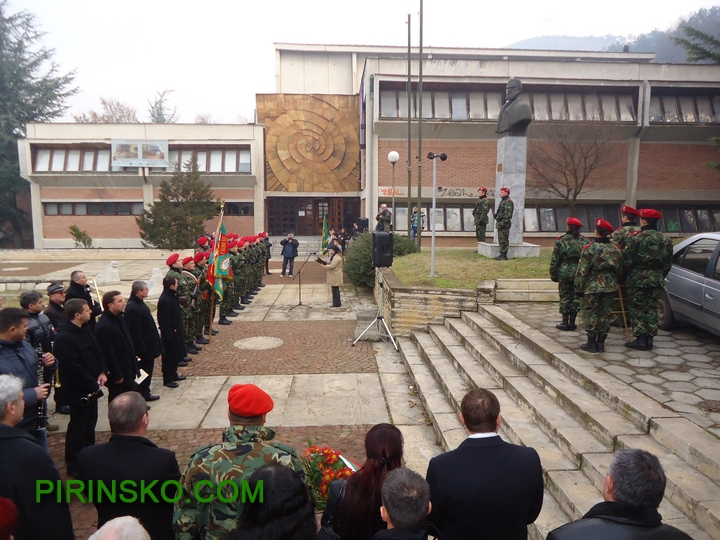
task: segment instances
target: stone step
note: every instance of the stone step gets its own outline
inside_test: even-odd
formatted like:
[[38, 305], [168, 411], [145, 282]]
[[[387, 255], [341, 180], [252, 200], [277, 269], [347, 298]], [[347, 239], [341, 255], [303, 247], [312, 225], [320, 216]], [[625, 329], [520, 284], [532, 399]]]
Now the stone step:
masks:
[[545, 291], [553, 291], [557, 293], [558, 288], [558, 284], [553, 282], [549, 279], [498, 279], [496, 287], [499, 290], [522, 290]]
[[497, 290], [495, 294], [495, 301], [499, 303], [508, 302], [559, 302], [559, 295], [557, 291], [535, 290]]

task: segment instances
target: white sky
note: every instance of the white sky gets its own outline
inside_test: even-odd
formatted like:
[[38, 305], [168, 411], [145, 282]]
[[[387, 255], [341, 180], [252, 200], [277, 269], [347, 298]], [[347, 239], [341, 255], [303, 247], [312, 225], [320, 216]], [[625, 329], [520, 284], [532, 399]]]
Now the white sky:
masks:
[[[171, 99], [180, 114], [179, 122], [193, 122], [197, 113], [210, 113], [214, 122], [237, 122], [239, 115], [252, 121], [256, 94], [275, 92], [275, 42], [325, 44], [407, 45], [407, 13], [412, 15], [413, 44], [417, 45], [419, 0], [314, 0], [310, 1], [270, 0], [124, 0], [116, 3], [99, 0], [9, 0], [8, 14], [25, 9], [35, 14], [39, 27], [45, 32], [44, 45], [55, 50], [55, 59], [63, 72], [76, 69], [75, 85], [81, 90], [69, 103], [71, 113], [100, 108], [99, 97], [114, 98], [136, 107], [140, 121], [148, 120], [147, 101], [162, 89], [174, 89]], [[666, 30], [699, 9], [717, 4], [719, 0], [605, 0], [601, 2], [558, 0], [479, 2], [475, 0], [424, 0], [424, 46], [501, 47], [528, 38], [544, 35], [636, 35], [656, 29]], [[516, 22], [506, 22], [505, 17], [516, 17]]]

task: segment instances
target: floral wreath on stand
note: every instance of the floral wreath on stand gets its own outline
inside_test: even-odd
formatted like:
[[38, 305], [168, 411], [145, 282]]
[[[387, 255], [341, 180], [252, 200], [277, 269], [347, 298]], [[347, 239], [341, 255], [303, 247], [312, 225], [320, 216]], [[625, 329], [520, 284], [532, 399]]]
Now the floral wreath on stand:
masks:
[[330, 483], [339, 479], [346, 479], [360, 468], [358, 464], [345, 457], [339, 452], [328, 446], [324, 447], [312, 445], [311, 441], [307, 442], [311, 445], [305, 451], [304, 456], [301, 460], [306, 476], [307, 483], [311, 489], [315, 500], [315, 509], [319, 512], [326, 508]]

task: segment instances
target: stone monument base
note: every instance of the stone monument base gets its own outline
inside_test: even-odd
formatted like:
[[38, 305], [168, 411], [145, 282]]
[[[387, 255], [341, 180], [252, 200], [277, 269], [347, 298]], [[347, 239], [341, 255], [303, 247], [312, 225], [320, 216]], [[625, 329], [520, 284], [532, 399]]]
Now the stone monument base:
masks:
[[[521, 244], [510, 244], [509, 249], [507, 254], [509, 259], [518, 258], [522, 258], [539, 257], [540, 251], [540, 246], [538, 245], [524, 242]], [[496, 243], [478, 242], [478, 254], [491, 258], [494, 258], [500, 255], [499, 245]]]

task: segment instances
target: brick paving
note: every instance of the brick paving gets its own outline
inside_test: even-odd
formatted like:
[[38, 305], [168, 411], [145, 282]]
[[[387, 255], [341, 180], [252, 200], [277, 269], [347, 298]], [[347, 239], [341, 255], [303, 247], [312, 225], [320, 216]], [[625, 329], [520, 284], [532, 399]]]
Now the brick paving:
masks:
[[[220, 333], [212, 338], [210, 345], [205, 345], [200, 354], [191, 356], [193, 360], [187, 368], [180, 368], [180, 374], [188, 376], [233, 375], [323, 374], [332, 373], [377, 373], [377, 367], [370, 342], [359, 342], [355, 347], [351, 347], [356, 326], [356, 321], [300, 321], [264, 322], [246, 322], [235, 320], [232, 325], [220, 327]], [[284, 343], [279, 347], [263, 350], [253, 350], [239, 349], [233, 346], [234, 341], [255, 336], [279, 337]], [[155, 374], [161, 374], [160, 361], [156, 361]]]
[[[80, 262], [66, 261], [56, 263], [44, 262], [40, 263], [28, 262], [12, 262], [4, 262], [0, 263], [0, 278], [8, 278], [15, 277], [32, 278], [53, 272], [67, 270], [67, 275], [65, 279], [68, 280], [72, 271], [77, 268]], [[19, 270], [8, 270], [17, 268]]]
[[502, 306], [516, 317], [578, 354], [599, 368], [604, 370], [720, 437], [720, 338], [690, 325], [685, 325], [671, 331], [660, 330], [654, 341], [653, 351], [638, 351], [624, 347], [626, 341], [624, 329], [612, 328], [605, 345], [605, 353], [597, 354], [588, 353], [579, 348], [586, 340], [586, 335], [582, 327], [573, 332], [564, 332], [554, 328], [561, 320], [557, 303], [503, 304]]
[[[315, 262], [315, 256], [310, 256], [310, 258], [304, 266], [305, 257], [296, 257], [294, 269], [296, 275], [301, 269], [302, 275], [302, 282], [309, 284], [319, 284], [326, 283], [327, 272], [319, 263]], [[270, 259], [270, 270], [272, 275], [263, 277], [263, 282], [267, 284], [285, 284], [290, 281], [288, 277], [281, 278], [282, 257], [276, 259], [274, 258]], [[347, 276], [344, 281], [348, 282]]]

